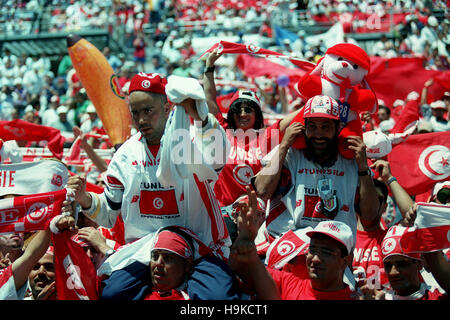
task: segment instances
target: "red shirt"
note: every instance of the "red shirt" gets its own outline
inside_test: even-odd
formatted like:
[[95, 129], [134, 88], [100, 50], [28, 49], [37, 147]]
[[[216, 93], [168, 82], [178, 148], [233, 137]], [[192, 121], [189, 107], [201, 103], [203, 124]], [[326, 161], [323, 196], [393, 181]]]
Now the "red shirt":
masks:
[[447, 300], [449, 299], [447, 294], [444, 294], [439, 291], [438, 289], [432, 291], [428, 290], [427, 290], [426, 294], [421, 298], [417, 300]]
[[[271, 129], [279, 129], [279, 121], [264, 130], [265, 137], [258, 138], [254, 141], [250, 142], [246, 139], [242, 141], [227, 131], [227, 138], [230, 142], [231, 146], [230, 154], [227, 160], [227, 164], [223, 168], [215, 185], [214, 190], [221, 207], [230, 205], [239, 197], [246, 193], [245, 187], [250, 184], [250, 179], [260, 171], [262, 166], [259, 159], [263, 157], [266, 153], [270, 151], [271, 145]], [[215, 116], [223, 128], [227, 130], [228, 124], [220, 112]], [[260, 146], [258, 142], [262, 141], [267, 146]], [[265, 151], [266, 147], [270, 150]]]
[[289, 272], [272, 269], [267, 269], [274, 280], [280, 292], [282, 300], [354, 300], [352, 297], [352, 292], [348, 286], [341, 290], [329, 292], [319, 291], [312, 288], [310, 279], [301, 279]]
[[384, 267], [382, 259], [381, 248], [381, 243], [387, 232], [387, 230], [382, 230], [381, 228], [375, 231], [363, 231], [357, 230], [356, 241], [352, 266], [353, 268], [353, 273], [362, 280], [367, 278], [367, 283], [374, 285], [376, 289], [380, 290], [382, 285], [388, 283], [388, 280], [384, 271]]
[[143, 299], [144, 300], [186, 300], [184, 296], [180, 292], [176, 290], [172, 290], [171, 294], [167, 296], [161, 296], [157, 291], [153, 291], [147, 294]]
[[0, 269], [0, 288], [9, 281], [12, 276], [13, 278], [12, 265], [13, 264], [11, 264], [6, 267], [7, 268]]

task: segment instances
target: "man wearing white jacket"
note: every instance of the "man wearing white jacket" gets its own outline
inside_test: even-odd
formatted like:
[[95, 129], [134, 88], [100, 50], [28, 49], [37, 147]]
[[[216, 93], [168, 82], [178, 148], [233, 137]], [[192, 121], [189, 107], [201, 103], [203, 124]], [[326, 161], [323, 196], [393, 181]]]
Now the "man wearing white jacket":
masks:
[[[215, 141], [222, 147], [226, 147], [226, 136], [214, 117], [206, 116], [200, 109], [201, 103], [195, 103], [203, 97], [194, 95], [181, 88], [190, 88], [193, 79], [185, 78], [184, 86], [166, 86], [167, 80], [155, 73], [147, 74], [140, 72], [132, 78], [129, 89], [129, 104], [131, 115], [139, 132], [130, 138], [118, 149], [109, 165], [106, 176], [106, 187], [104, 193], [100, 195], [86, 192], [84, 179], [77, 176], [71, 177], [67, 185], [76, 190], [76, 198], [87, 216], [103, 226], [112, 227], [118, 214], [122, 215], [125, 232], [125, 241], [129, 243], [155, 232], [162, 227], [176, 225], [188, 228], [196, 234], [214, 253], [215, 257], [211, 260], [200, 259], [201, 263], [207, 263], [208, 274], [217, 267], [223, 266], [223, 259], [228, 258], [231, 241], [210, 183], [214, 182], [209, 173], [220, 170], [224, 163], [195, 166], [185, 162], [179, 164], [167, 163], [167, 148], [171, 146], [170, 141], [165, 141], [163, 136], [172, 134], [174, 129], [173, 122], [173, 115], [179, 114], [179, 108], [184, 108], [187, 114], [196, 121], [202, 121], [202, 131], [215, 128], [221, 132], [222, 141]], [[189, 294], [190, 298], [207, 299], [226, 299], [231, 296], [220, 295], [228, 290], [215, 290], [213, 283], [204, 295]], [[207, 134], [192, 137], [202, 151], [208, 142]], [[168, 123], [171, 107], [168, 98], [177, 103]], [[166, 179], [174, 171], [178, 171], [178, 176]], [[121, 298], [138, 298], [132, 294]], [[111, 292], [107, 292], [108, 298], [115, 298]], [[158, 177], [158, 168], [166, 166], [166, 170], [160, 168]], [[216, 281], [213, 275], [209, 279]], [[196, 87], [192, 87], [193, 91], [197, 92]]]

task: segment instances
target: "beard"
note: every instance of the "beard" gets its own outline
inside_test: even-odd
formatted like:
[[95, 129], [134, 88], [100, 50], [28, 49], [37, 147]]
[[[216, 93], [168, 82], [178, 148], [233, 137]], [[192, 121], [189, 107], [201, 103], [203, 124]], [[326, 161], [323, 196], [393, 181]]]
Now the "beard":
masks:
[[337, 155], [338, 151], [338, 138], [337, 133], [332, 139], [322, 138], [327, 141], [324, 143], [319, 145], [314, 142], [314, 139], [310, 139], [305, 136], [306, 147], [304, 151], [305, 151], [305, 155], [307, 159], [312, 160], [334, 159]]

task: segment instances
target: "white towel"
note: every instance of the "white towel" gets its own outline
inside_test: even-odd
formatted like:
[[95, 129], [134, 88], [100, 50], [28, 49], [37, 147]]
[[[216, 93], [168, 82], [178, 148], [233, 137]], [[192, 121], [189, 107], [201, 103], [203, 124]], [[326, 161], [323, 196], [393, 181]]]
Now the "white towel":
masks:
[[0, 163], [4, 163], [8, 158], [10, 159], [11, 163], [17, 163], [22, 161], [23, 156], [21, 151], [15, 140], [10, 140], [6, 141], [0, 141]]
[[202, 120], [206, 119], [208, 112], [208, 108], [204, 91], [198, 80], [192, 78], [172, 75], [167, 78], [168, 82], [165, 89], [168, 98], [173, 102], [177, 104], [183, 101], [188, 98], [192, 98], [196, 103], [197, 112]]
[[[219, 125], [215, 117], [207, 112], [207, 106], [204, 93], [199, 83], [196, 79], [176, 76], [169, 76], [166, 88], [166, 93], [171, 102], [180, 103], [187, 98], [191, 98], [195, 100], [198, 113], [203, 120], [208, 116], [208, 124], [203, 128], [197, 123], [191, 127], [189, 117], [183, 107], [175, 105], [168, 118], [163, 136], [161, 140], [161, 154], [160, 163], [157, 170], [157, 178], [164, 187], [175, 186], [182, 186], [183, 180], [188, 178], [192, 174], [196, 174], [200, 181], [216, 181], [218, 177], [217, 173], [224, 165], [227, 156], [226, 151], [229, 151], [228, 144], [223, 128]], [[224, 154], [220, 161], [214, 162], [214, 156], [201, 151], [209, 148], [213, 143], [217, 149], [221, 149]], [[206, 131], [205, 135], [202, 131]]]

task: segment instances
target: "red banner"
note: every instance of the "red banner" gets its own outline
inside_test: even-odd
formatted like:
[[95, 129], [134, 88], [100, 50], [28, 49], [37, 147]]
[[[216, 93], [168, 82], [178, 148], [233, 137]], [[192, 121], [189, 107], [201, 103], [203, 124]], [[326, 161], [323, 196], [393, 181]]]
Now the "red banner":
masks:
[[450, 248], [450, 221], [449, 217], [450, 213], [450, 206], [434, 203], [417, 203], [417, 216], [414, 223], [414, 227], [407, 229], [400, 239], [400, 243], [403, 250], [408, 253], [427, 252], [435, 251]]
[[449, 72], [433, 70], [428, 70], [423, 67], [423, 60], [420, 58], [394, 58], [390, 59], [375, 57], [371, 57], [371, 71], [367, 77], [371, 85], [372, 89], [376, 92], [377, 98], [382, 99], [388, 107], [391, 107], [396, 99], [400, 99], [405, 100], [407, 96], [411, 91], [415, 91], [421, 94], [425, 82], [432, 78], [438, 77], [439, 79]]
[[306, 254], [305, 253], [309, 246], [309, 238], [305, 234], [299, 233], [298, 234], [291, 230], [290, 230], [277, 240], [276, 244], [272, 247], [271, 247], [267, 253], [268, 257], [268, 268], [281, 268], [285, 264], [298, 255]]
[[27, 232], [47, 229], [49, 221], [55, 216], [61, 213], [62, 204], [66, 197], [67, 190], [65, 189], [57, 191], [4, 199], [0, 201], [0, 233], [19, 232]]
[[202, 56], [207, 52], [211, 52], [218, 47], [221, 53], [242, 54], [248, 54], [257, 55], [265, 57], [277, 57], [286, 59], [290, 61], [295, 65], [307, 72], [313, 69], [316, 65], [308, 61], [296, 58], [289, 57], [280, 53], [270, 50], [262, 48], [249, 44], [242, 44], [224, 41], [220, 41], [207, 50]]
[[250, 56], [252, 55], [239, 55], [236, 61], [236, 66], [241, 69], [245, 76], [249, 78], [254, 78], [264, 76], [273, 79], [277, 79], [278, 76], [284, 75], [289, 77], [289, 86], [293, 88], [293, 87], [307, 71], [305, 69], [295, 68], [289, 68], [277, 63], [269, 61], [266, 59]]
[[436, 182], [447, 180], [450, 175], [450, 131], [445, 132], [440, 132], [425, 134], [410, 135], [406, 141], [394, 146], [391, 152], [388, 156], [388, 160], [390, 163], [392, 173], [407, 192], [411, 195], [421, 194], [430, 190]]
[[55, 269], [55, 281], [58, 300], [99, 300], [97, 289], [97, 278], [96, 271], [93, 264], [82, 247], [71, 239], [71, 235], [68, 230], [59, 234], [52, 234], [52, 241], [54, 245]]
[[61, 134], [59, 130], [53, 127], [43, 126], [17, 119], [18, 120], [6, 121], [0, 121], [0, 138], [6, 141], [9, 140], [42, 141], [48, 141], [48, 148], [56, 158], [61, 159], [63, 155], [63, 147], [65, 139]]

